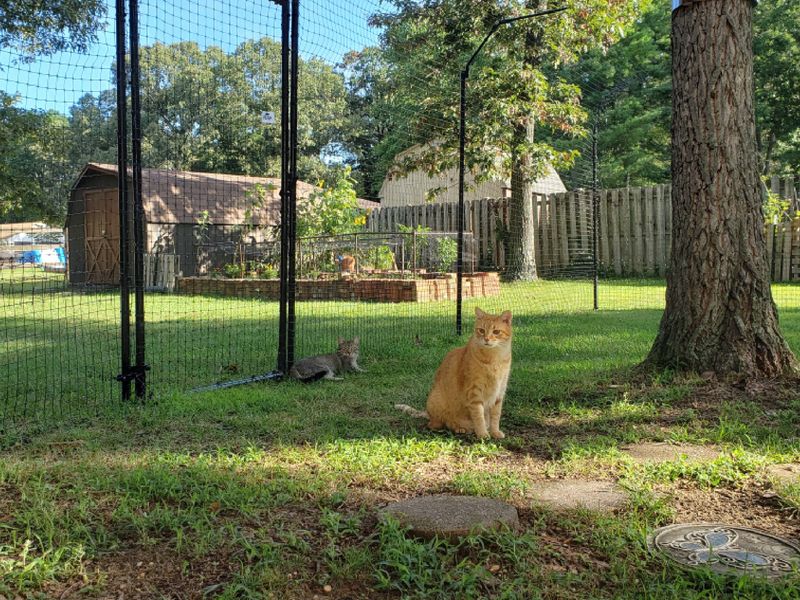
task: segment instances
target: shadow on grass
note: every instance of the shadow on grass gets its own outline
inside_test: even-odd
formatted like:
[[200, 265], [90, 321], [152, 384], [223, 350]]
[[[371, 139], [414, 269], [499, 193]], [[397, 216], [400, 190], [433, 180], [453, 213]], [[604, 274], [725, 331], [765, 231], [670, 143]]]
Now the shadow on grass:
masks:
[[[334, 350], [337, 337], [361, 336], [363, 374], [348, 374], [344, 382], [322, 382], [311, 385], [264, 383], [191, 395], [185, 391], [215, 382], [240, 379], [274, 369], [277, 327], [276, 304], [242, 299], [209, 311], [204, 299], [164, 297], [164, 304], [149, 314], [147, 345], [151, 397], [142, 409], [121, 404], [116, 381], [117, 341], [108, 323], [86, 320], [71, 326], [54, 328], [27, 353], [0, 352], [0, 380], [3, 386], [0, 413], [7, 425], [16, 422], [15, 432], [79, 421], [111, 444], [154, 444], [170, 447], [242, 447], [248, 444], [299, 443], [418, 434], [422, 424], [395, 412], [391, 405], [402, 402], [422, 409], [435, 371], [446, 352], [464, 341], [455, 337], [447, 306], [393, 306], [346, 303], [311, 303], [299, 305], [297, 357]], [[626, 440], [635, 434], [631, 424], [652, 427], [675, 425], [690, 419], [686, 414], [660, 414], [686, 394], [680, 386], [646, 396], [626, 395], [625, 389], [607, 387], [625, 379], [626, 372], [647, 354], [658, 327], [660, 309], [620, 310], [541, 315], [519, 306], [515, 318], [514, 364], [503, 418], [514, 436], [544, 439], [551, 453], [564, 445], [557, 440], [594, 435]], [[789, 343], [800, 348], [800, 309], [785, 309], [780, 316]], [[26, 342], [26, 321], [2, 318], [0, 328], [11, 333], [9, 344]], [[53, 366], [64, 363], [68, 364], [54, 376]], [[567, 415], [560, 424], [554, 415]], [[467, 332], [472, 318], [464, 319]], [[438, 314], [423, 315], [424, 309]], [[109, 429], [106, 418], [115, 422]]]

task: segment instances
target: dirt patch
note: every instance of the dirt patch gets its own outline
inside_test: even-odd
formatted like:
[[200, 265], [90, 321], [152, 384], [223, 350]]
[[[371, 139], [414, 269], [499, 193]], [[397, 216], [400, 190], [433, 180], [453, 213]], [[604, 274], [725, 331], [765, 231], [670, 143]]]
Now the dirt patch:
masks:
[[622, 490], [612, 482], [604, 481], [576, 480], [552, 480], [554, 481], [537, 482], [534, 487], [533, 494], [535, 500], [555, 510], [565, 510], [583, 508], [602, 512], [613, 511], [621, 508], [627, 503], [627, 497]]
[[219, 554], [188, 560], [179, 556], [169, 547], [134, 548], [101, 556], [86, 563], [86, 579], [68, 581], [48, 587], [46, 591], [48, 597], [63, 599], [91, 597], [106, 599], [145, 600], [158, 597], [173, 598], [203, 598], [203, 589], [228, 581], [237, 567], [229, 564], [227, 555]]
[[712, 461], [720, 457], [720, 452], [712, 447], [687, 444], [674, 444], [663, 442], [645, 442], [622, 447], [621, 450], [638, 463], [649, 464], [672, 461], [682, 459], [688, 462], [701, 462]]
[[19, 490], [16, 486], [9, 483], [4, 484], [0, 484], [0, 523], [11, 520], [14, 511], [21, 501], [21, 494]]
[[720, 406], [727, 402], [748, 402], [755, 403], [769, 416], [771, 411], [787, 408], [798, 399], [798, 389], [800, 389], [800, 379], [789, 378], [774, 380], [760, 380], [736, 382], [718, 382], [712, 379], [708, 383], [696, 386], [682, 399], [675, 406], [694, 409], [700, 418], [706, 420], [712, 420], [720, 414]]
[[675, 512], [673, 522], [678, 523], [703, 522], [711, 523], [716, 522], [753, 528], [797, 542], [800, 538], [800, 520], [795, 510], [785, 508], [777, 497], [765, 488], [755, 485], [751, 485], [741, 489], [718, 488], [713, 490], [703, 489], [688, 485], [679, 485], [663, 490]]
[[767, 468], [767, 474], [781, 483], [786, 484], [795, 484], [800, 483], [800, 464], [788, 463], [784, 464], [778, 464], [772, 465]]

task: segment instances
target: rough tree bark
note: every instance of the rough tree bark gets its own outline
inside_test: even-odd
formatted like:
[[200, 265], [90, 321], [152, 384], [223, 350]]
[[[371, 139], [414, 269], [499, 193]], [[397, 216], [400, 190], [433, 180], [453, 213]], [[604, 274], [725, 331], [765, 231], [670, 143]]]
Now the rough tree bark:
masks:
[[[509, 206], [508, 258], [505, 279], [515, 281], [529, 281], [537, 279], [537, 270], [535, 258], [534, 232], [532, 208], [533, 185], [528, 174], [531, 168], [532, 157], [512, 152], [511, 195]], [[514, 147], [519, 147], [521, 142], [534, 141], [534, 126], [532, 119], [529, 124], [517, 127], [515, 134]]]
[[[531, 177], [532, 157], [518, 151], [535, 140], [535, 123], [532, 117], [525, 123], [516, 124], [512, 141], [511, 196], [509, 203], [509, 226], [507, 246], [508, 253], [507, 264], [504, 279], [511, 281], [532, 281], [538, 278], [535, 256], [535, 235], [532, 210], [533, 184]], [[541, 28], [536, 27], [540, 23], [534, 23], [534, 27], [526, 33], [524, 43], [525, 62], [530, 65], [540, 64], [541, 40]], [[547, 8], [547, 0], [528, 0], [524, 3], [527, 11], [540, 12]]]
[[667, 301], [658, 336], [644, 366], [753, 377], [770, 377], [793, 373], [795, 360], [779, 330], [777, 312], [771, 293], [762, 216], [762, 198], [755, 129], [752, 36], [752, 5], [750, 0], [703, 0], [678, 9], [673, 15], [672, 34], [673, 60], [672, 197], [674, 227], [670, 268], [667, 279]]

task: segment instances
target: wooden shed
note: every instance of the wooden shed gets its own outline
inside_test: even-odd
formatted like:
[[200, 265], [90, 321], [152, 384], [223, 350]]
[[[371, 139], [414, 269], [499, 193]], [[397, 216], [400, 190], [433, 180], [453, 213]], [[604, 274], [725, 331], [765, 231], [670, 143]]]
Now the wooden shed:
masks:
[[[153, 169], [142, 169], [142, 196], [146, 229], [145, 252], [149, 254], [175, 255], [179, 257], [181, 273], [186, 276], [203, 274], [230, 261], [236, 244], [242, 239], [242, 225], [248, 222], [247, 243], [254, 245], [270, 240], [280, 215], [280, 179], [213, 173], [207, 173]], [[117, 167], [109, 164], [89, 163], [82, 170], [71, 190], [66, 224], [69, 276], [71, 284], [116, 284], [119, 280], [120, 248]], [[315, 188], [310, 184], [298, 182], [298, 201], [302, 202]], [[257, 184], [263, 188], [265, 201], [259, 206], [253, 204]], [[361, 205], [378, 206], [362, 200]]]

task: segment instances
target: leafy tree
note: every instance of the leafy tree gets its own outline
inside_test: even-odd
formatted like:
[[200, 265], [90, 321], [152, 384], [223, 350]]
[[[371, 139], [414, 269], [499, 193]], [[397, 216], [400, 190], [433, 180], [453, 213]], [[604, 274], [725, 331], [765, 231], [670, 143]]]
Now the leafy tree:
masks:
[[[593, 50], [559, 72], [567, 80], [575, 83], [581, 88], [582, 104], [591, 114], [591, 125], [596, 128], [599, 153], [599, 177], [601, 185], [606, 188], [660, 184], [668, 180], [670, 169], [671, 82], [670, 63], [669, 12], [661, 2], [644, 12], [627, 34], [610, 48]], [[572, 169], [560, 173], [569, 187], [586, 186], [585, 176], [591, 169], [591, 157], [588, 152], [578, 157]]]
[[335, 235], [353, 233], [362, 230], [366, 222], [366, 211], [359, 207], [350, 167], [345, 167], [336, 174], [331, 182], [320, 181], [318, 190], [311, 193], [308, 199], [297, 206], [297, 225], [296, 229], [298, 237], [321, 235]]
[[349, 120], [345, 129], [343, 140], [343, 148], [347, 156], [347, 163], [353, 167], [359, 195], [368, 198], [377, 198], [385, 175], [390, 165], [376, 150], [390, 131], [392, 120], [392, 113], [388, 104], [394, 89], [389, 74], [389, 67], [381, 49], [377, 47], [369, 47], [358, 52], [354, 51], [347, 53], [339, 67], [345, 79]]
[[64, 50], [85, 51], [91, 43], [96, 40], [97, 32], [104, 27], [104, 19], [106, 12], [105, 3], [101, 0], [6, 0], [0, 6], [0, 49], [18, 50], [24, 60], [32, 60], [37, 55], [47, 55]]
[[755, 30], [754, 42], [755, 60], [758, 143], [762, 158], [763, 172], [767, 174], [776, 173], [796, 174], [800, 169], [800, 6], [795, 0], [772, 0], [759, 3], [754, 16]]
[[[280, 44], [268, 38], [243, 43], [231, 54], [213, 46], [202, 50], [195, 42], [158, 44], [140, 49], [143, 143], [143, 163], [150, 167], [255, 175], [278, 175], [280, 165]], [[298, 171], [301, 178], [314, 180], [328, 175], [328, 167], [322, 160], [342, 139], [346, 108], [343, 77], [329, 65], [320, 60], [305, 60], [300, 62], [299, 99]], [[115, 97], [110, 89], [97, 97], [86, 96], [71, 110], [71, 121], [79, 131], [90, 125], [97, 136], [93, 147], [102, 150], [116, 145]], [[262, 122], [262, 112], [274, 112], [279, 122], [271, 125]]]
[[56, 112], [29, 111], [15, 106], [17, 99], [0, 91], [0, 147], [4, 148], [0, 156], [0, 220], [36, 219], [55, 224], [63, 222], [71, 176], [64, 167], [67, 161], [68, 122], [64, 116]]
[[[467, 155], [468, 168], [480, 179], [498, 176], [511, 179], [509, 255], [509, 279], [530, 279], [536, 277], [533, 243], [533, 225], [527, 207], [532, 182], [544, 173], [548, 161], [561, 166], [575, 158], [574, 152], [561, 150], [535, 136], [536, 127], [553, 129], [569, 135], [583, 135], [586, 114], [580, 105], [580, 89], [560, 78], [546, 77], [546, 67], [575, 60], [580, 54], [597, 47], [607, 47], [617, 40], [649, 1], [604, 2], [591, 0], [573, 0], [563, 3], [572, 10], [551, 17], [517, 22], [514, 26], [500, 29], [476, 62], [469, 84], [470, 116]], [[396, 93], [388, 100], [394, 116], [391, 133], [379, 144], [378, 152], [393, 157], [398, 148], [424, 143], [422, 152], [407, 154], [397, 167], [401, 172], [419, 168], [439, 172], [457, 165], [457, 139], [459, 73], [482, 38], [500, 18], [542, 10], [549, 5], [541, 0], [509, 0], [488, 2], [484, 0], [392, 0], [397, 11], [376, 16], [372, 22], [385, 27], [382, 43]]]
[[[584, 105], [591, 111], [598, 126], [598, 143], [600, 151], [600, 180], [604, 187], [662, 183], [670, 178], [670, 101], [672, 86], [670, 67], [670, 13], [660, 2], [647, 10], [627, 35], [609, 49], [589, 52], [575, 64], [564, 71], [564, 78], [581, 86]], [[800, 169], [800, 67], [800, 5], [789, 0], [759, 3], [753, 17], [755, 60], [754, 64], [758, 145], [765, 174], [796, 174]], [[584, 175], [587, 171], [587, 156], [578, 159], [573, 171]], [[568, 181], [572, 174], [568, 172], [563, 175]]]
[[116, 91], [112, 90], [107, 90], [102, 92], [96, 97], [90, 94], [83, 95], [69, 110], [70, 150], [69, 150], [70, 164], [76, 169], [88, 162], [116, 163], [117, 153]]

